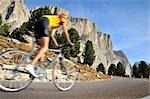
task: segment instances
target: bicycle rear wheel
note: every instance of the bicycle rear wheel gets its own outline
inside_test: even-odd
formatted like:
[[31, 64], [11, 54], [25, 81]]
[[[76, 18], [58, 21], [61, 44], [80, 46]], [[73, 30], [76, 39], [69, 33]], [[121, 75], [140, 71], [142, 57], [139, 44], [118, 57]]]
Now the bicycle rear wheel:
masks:
[[25, 88], [32, 82], [33, 78], [33, 77], [24, 70], [25, 64], [28, 60], [27, 59], [28, 54], [26, 52], [17, 50], [9, 50], [7, 51], [6, 51], [0, 54], [0, 89], [4, 91], [11, 91], [9, 92], [19, 91]]
[[77, 68], [75, 64], [74, 64], [70, 61], [65, 59], [64, 61], [64, 65], [59, 63], [59, 62], [55, 65], [53, 71], [53, 76], [52, 74], [53, 80], [55, 85], [59, 90], [64, 91], [71, 89], [74, 85], [78, 77], [79, 73]]

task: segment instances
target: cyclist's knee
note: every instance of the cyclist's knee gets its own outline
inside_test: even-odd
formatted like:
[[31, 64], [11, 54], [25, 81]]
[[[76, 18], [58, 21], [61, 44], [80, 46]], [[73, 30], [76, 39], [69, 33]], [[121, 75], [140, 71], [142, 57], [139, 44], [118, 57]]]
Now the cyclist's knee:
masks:
[[41, 51], [45, 53], [48, 49], [48, 47], [44, 46], [40, 48]]

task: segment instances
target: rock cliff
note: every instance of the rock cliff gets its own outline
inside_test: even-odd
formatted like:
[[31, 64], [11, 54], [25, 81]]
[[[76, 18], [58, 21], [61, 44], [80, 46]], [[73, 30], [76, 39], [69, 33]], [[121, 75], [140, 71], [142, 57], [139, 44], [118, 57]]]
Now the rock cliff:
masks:
[[21, 26], [24, 22], [28, 21], [29, 17], [30, 17], [30, 13], [26, 6], [25, 5], [23, 1], [24, 0], [0, 0], [0, 14], [2, 14], [2, 19], [3, 23], [2, 21], [3, 24], [7, 24], [11, 27], [10, 30], [10, 31], [16, 29], [14, 28], [20, 27], [20, 24]]
[[[81, 54], [84, 50], [85, 44], [88, 40], [92, 41], [95, 52], [96, 57], [94, 62], [92, 66], [95, 68], [96, 68], [101, 62], [104, 66], [107, 74], [110, 65], [113, 64], [117, 65], [120, 61], [123, 64], [126, 70], [126, 74], [130, 76], [131, 72], [131, 69], [130, 64], [126, 56], [123, 52], [124, 51], [114, 51], [111, 39], [111, 36], [108, 34], [100, 32], [97, 29], [96, 24], [89, 20], [81, 18], [78, 18], [70, 17], [70, 28], [74, 28], [78, 31], [79, 35], [81, 38], [81, 49], [80, 47]], [[81, 62], [83, 59], [81, 55], [81, 57]]]

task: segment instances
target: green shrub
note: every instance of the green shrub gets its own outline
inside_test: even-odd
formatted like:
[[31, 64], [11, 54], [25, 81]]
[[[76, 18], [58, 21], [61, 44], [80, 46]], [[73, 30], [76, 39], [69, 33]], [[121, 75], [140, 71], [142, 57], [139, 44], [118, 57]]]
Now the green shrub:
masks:
[[9, 30], [9, 26], [5, 24], [4, 25], [0, 25], [0, 35], [8, 36], [9, 31], [7, 30]]
[[8, 33], [9, 27], [7, 24], [1, 25], [2, 23], [2, 17], [0, 13], [0, 35], [2, 35], [7, 36], [9, 32]]

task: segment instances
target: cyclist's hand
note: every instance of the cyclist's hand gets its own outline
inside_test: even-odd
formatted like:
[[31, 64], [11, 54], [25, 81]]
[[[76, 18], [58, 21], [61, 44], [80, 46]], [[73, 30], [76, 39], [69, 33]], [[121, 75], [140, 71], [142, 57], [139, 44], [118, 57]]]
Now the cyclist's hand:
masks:
[[75, 44], [73, 43], [71, 44], [70, 45], [71, 50], [73, 50], [74, 52], [75, 48]]
[[58, 49], [62, 47], [62, 45], [56, 45], [57, 50]]
[[74, 43], [70, 43], [71, 46], [74, 46]]

